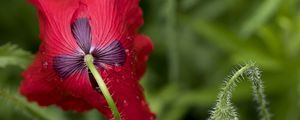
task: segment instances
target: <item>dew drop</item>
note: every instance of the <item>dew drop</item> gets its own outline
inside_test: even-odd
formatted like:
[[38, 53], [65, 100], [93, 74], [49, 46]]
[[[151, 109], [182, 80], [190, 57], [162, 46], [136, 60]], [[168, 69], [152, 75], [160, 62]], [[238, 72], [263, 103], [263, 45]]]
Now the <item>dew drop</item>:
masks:
[[46, 69], [48, 68], [48, 62], [46, 61], [44, 62], [43, 63], [43, 68]]
[[138, 61], [138, 57], [136, 55], [134, 58], [135, 61]]
[[130, 36], [128, 36], [125, 38], [129, 41], [132, 41], [134, 39]]
[[155, 120], [155, 118], [156, 117], [152, 116], [151, 115], [150, 120]]
[[105, 64], [102, 63], [101, 66], [105, 69], [112, 69], [113, 65]]
[[131, 54], [130, 50], [128, 49], [125, 50], [127, 56], [130, 56]]
[[117, 63], [114, 64], [115, 67], [119, 67], [121, 65]]
[[120, 83], [120, 80], [118, 79], [115, 81], [118, 83]]
[[128, 104], [127, 100], [124, 100], [123, 102], [123, 106], [126, 107], [128, 106]]
[[140, 100], [140, 97], [138, 96], [135, 97], [137, 98], [135, 99]]
[[45, 56], [46, 52], [44, 50], [41, 52], [43, 56], [44, 54]]
[[145, 100], [142, 100], [141, 103], [144, 107], [147, 107], [147, 104]]
[[125, 49], [125, 52], [128, 53], [129, 51], [129, 49]]

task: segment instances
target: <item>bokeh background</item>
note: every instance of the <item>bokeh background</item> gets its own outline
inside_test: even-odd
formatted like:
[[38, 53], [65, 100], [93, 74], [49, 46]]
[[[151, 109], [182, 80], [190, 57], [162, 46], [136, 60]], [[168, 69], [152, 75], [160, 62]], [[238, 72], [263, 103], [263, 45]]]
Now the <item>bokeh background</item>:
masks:
[[[145, 24], [140, 31], [150, 36], [156, 48], [151, 55], [148, 64], [148, 70], [141, 82], [144, 86], [147, 99], [151, 108], [157, 115], [157, 120], [204, 120], [208, 118], [209, 112], [214, 105], [221, 86], [226, 77], [239, 65], [249, 61], [254, 61], [260, 67], [271, 112], [274, 120], [300, 120], [300, 4], [300, 0], [142, 0], [140, 4], [144, 11]], [[85, 113], [65, 112], [54, 106], [42, 108], [33, 103], [29, 103], [17, 93], [21, 78], [20, 74], [32, 60], [32, 55], [38, 50], [39, 42], [39, 32], [37, 16], [33, 7], [24, 0], [0, 0], [0, 46], [0, 91], [0, 120], [30, 120], [40, 115], [44, 115], [54, 120], [102, 120], [102, 115], [95, 110]], [[253, 120], [258, 119], [256, 105], [252, 98], [251, 83], [244, 81], [239, 84], [233, 95], [233, 101], [241, 120]], [[31, 108], [37, 111], [31, 111], [27, 108]]]

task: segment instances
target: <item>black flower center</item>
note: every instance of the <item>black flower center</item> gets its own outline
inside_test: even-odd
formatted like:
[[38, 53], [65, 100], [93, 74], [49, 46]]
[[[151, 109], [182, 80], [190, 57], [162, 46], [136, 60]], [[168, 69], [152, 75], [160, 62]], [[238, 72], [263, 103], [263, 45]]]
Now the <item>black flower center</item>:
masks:
[[80, 18], [75, 21], [75, 22], [71, 24], [71, 27], [72, 33], [75, 39], [77, 44], [81, 49], [84, 53], [84, 54], [77, 53], [74, 49], [74, 53], [68, 54], [62, 54], [54, 58], [53, 65], [54, 69], [59, 76], [63, 79], [65, 79], [72, 75], [79, 75], [83, 72], [88, 72], [89, 74], [89, 78], [91, 83], [94, 88], [97, 88], [98, 86], [94, 78], [90, 72], [89, 72], [87, 67], [84, 61], [84, 56], [88, 54], [92, 55], [94, 59], [94, 63], [98, 68], [102, 68], [105, 65], [120, 66], [124, 64], [126, 59], [126, 55], [125, 50], [121, 43], [117, 40], [111, 40], [113, 41], [109, 44], [105, 46], [101, 47], [97, 46], [92, 46], [95, 47], [93, 50], [91, 50], [92, 42], [91, 27], [89, 23], [89, 19], [85, 18]]

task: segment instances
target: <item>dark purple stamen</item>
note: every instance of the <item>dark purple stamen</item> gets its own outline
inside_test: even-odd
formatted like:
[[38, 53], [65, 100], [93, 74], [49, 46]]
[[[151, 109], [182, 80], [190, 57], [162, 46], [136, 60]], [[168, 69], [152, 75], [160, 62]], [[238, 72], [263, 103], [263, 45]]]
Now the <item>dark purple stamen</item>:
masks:
[[125, 51], [120, 42], [116, 41], [113, 41], [111, 44], [105, 47], [101, 48], [96, 48], [92, 53], [92, 54], [94, 58], [94, 63], [99, 66], [104, 63], [105, 64], [113, 65], [118, 66], [123, 65], [125, 63], [126, 55]]
[[89, 51], [91, 46], [91, 39], [92, 41], [91, 34], [91, 26], [90, 26], [88, 18], [80, 18], [76, 20], [71, 26], [72, 33], [76, 41], [76, 42], [79, 46], [86, 54], [90, 52]]
[[[94, 63], [97, 67], [101, 68], [103, 64], [115, 66], [120, 66], [124, 64], [126, 59], [126, 54], [124, 49], [121, 45], [121, 43], [117, 41], [113, 41], [111, 44], [105, 47], [99, 48], [97, 48], [92, 51], [92, 55], [94, 58]], [[77, 72], [79, 72], [87, 68], [84, 61], [84, 55], [78, 55], [80, 54], [74, 52], [74, 55], [61, 55], [54, 58], [54, 67], [55, 71], [59, 74], [60, 77], [65, 78], [66, 78], [73, 74]]]
[[55, 56], [53, 66], [55, 71], [57, 72], [60, 77], [64, 79], [70, 76], [71, 75], [76, 73], [82, 70], [87, 69], [85, 64], [84, 61], [84, 56], [80, 55], [61, 55], [56, 57]]

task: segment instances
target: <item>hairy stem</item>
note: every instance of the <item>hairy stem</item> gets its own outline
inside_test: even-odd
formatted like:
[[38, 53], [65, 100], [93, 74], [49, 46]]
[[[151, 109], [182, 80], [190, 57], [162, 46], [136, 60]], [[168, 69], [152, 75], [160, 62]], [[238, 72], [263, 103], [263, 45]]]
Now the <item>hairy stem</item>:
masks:
[[84, 59], [87, 66], [93, 75], [96, 80], [98, 85], [99, 85], [100, 89], [102, 92], [112, 112], [115, 120], [121, 120], [121, 117], [116, 105], [106, 85], [104, 81], [97, 70], [94, 64], [93, 63], [93, 56], [88, 54], [88, 55], [85, 56], [85, 59]]
[[211, 113], [209, 120], [237, 120], [238, 118], [235, 108], [232, 104], [231, 100], [233, 91], [237, 85], [237, 84], [240, 80], [244, 78], [243, 76], [246, 76], [252, 84], [254, 99], [257, 102], [259, 111], [260, 117], [261, 120], [270, 120], [271, 116], [267, 108], [267, 104], [264, 92], [263, 84], [260, 78], [260, 72], [258, 68], [256, 67], [254, 63], [250, 63], [245, 65], [235, 72], [233, 72], [233, 74], [225, 83], [225, 84], [221, 90], [221, 92], [219, 93], [216, 105]]
[[261, 119], [262, 120], [269, 120], [271, 119], [271, 115], [268, 109], [267, 108], [267, 103], [266, 98], [264, 92], [264, 88], [263, 83], [261, 79], [261, 74], [259, 70], [256, 66], [253, 65], [251, 69], [248, 70], [246, 74], [249, 80], [250, 79], [252, 82], [252, 87], [254, 95], [254, 100], [258, 103], [258, 107]]

